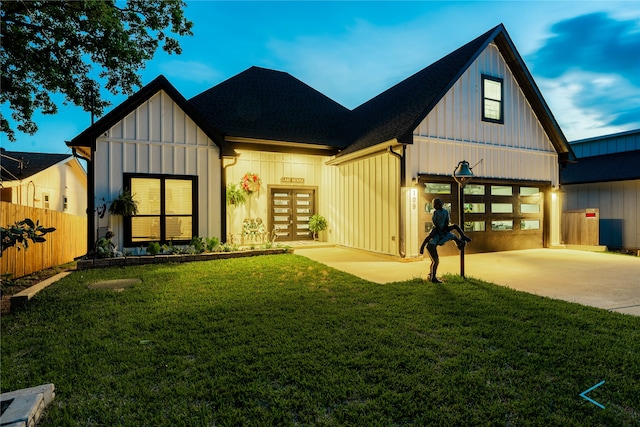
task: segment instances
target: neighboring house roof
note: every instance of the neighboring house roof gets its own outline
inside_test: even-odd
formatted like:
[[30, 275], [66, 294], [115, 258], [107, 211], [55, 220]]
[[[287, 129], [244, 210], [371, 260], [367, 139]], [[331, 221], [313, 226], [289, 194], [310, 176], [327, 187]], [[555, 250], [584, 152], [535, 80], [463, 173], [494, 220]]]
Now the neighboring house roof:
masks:
[[570, 161], [575, 157], [571, 148], [504, 27], [501, 24], [429, 66], [358, 107], [353, 112], [353, 118], [355, 133], [352, 137], [353, 142], [340, 154], [348, 154], [395, 138], [402, 143], [412, 143], [414, 130], [439, 102], [473, 62], [492, 41], [496, 44], [559, 155], [561, 161]]
[[51, 167], [72, 157], [72, 154], [60, 154], [38, 153], [11, 151], [7, 151], [3, 147], [0, 151], [0, 180], [5, 181], [23, 180]]
[[579, 158], [577, 162], [568, 164], [560, 170], [560, 181], [561, 185], [631, 180], [640, 179], [640, 150], [630, 151]]
[[205, 133], [221, 150], [223, 154], [230, 153], [225, 144], [223, 135], [208, 122], [202, 118], [196, 109], [189, 103], [186, 100], [164, 76], [160, 75], [155, 79], [104, 116], [66, 144], [71, 147], [91, 147], [93, 143], [96, 139], [158, 92], [162, 90], [168, 94], [172, 99]]
[[348, 109], [287, 73], [254, 66], [188, 100], [211, 124], [231, 137], [293, 142], [323, 145], [342, 149], [345, 145], [342, 127], [349, 114]]
[[578, 158], [629, 151], [640, 150], [640, 128], [635, 130], [627, 131], [579, 140], [571, 141], [570, 144]]

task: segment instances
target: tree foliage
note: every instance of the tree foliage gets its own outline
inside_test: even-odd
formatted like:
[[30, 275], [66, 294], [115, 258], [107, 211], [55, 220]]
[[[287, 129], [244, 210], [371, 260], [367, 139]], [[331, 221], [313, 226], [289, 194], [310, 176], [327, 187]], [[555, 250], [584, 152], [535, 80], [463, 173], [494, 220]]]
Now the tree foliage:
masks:
[[19, 221], [12, 225], [5, 227], [0, 227], [0, 231], [2, 252], [11, 247], [18, 245], [19, 250], [21, 245], [25, 250], [28, 249], [30, 239], [34, 243], [41, 243], [47, 241], [43, 236], [56, 230], [55, 228], [46, 228], [39, 223], [38, 221], [34, 223], [31, 219], [27, 218], [25, 220]]
[[[101, 84], [112, 94], [123, 93], [129, 95], [142, 83], [138, 73], [153, 56], [161, 42], [164, 52], [180, 54], [181, 50], [178, 40], [167, 35], [171, 33], [181, 36], [191, 35], [192, 23], [185, 18], [183, 9], [187, 4], [181, 0], [147, 0], [23, 1], [3, 1], [0, 10], [1, 23], [0, 64], [1, 80], [0, 105], [8, 103], [19, 131], [32, 134], [38, 130], [31, 117], [36, 109], [44, 114], [55, 114], [58, 108], [49, 94], [56, 93], [64, 94], [64, 105], [75, 104], [99, 116], [110, 103], [99, 95]], [[6, 117], [0, 113], [0, 130], [6, 133], [10, 140], [15, 140], [15, 133]]]

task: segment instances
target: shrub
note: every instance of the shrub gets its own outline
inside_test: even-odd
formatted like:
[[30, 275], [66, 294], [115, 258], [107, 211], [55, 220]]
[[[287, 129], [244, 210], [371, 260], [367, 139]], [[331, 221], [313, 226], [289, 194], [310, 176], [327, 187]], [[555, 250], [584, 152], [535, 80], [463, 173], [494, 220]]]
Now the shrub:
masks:
[[160, 247], [161, 249], [159, 242], [150, 242], [147, 248], [147, 254], [152, 255], [157, 255], [160, 251]]

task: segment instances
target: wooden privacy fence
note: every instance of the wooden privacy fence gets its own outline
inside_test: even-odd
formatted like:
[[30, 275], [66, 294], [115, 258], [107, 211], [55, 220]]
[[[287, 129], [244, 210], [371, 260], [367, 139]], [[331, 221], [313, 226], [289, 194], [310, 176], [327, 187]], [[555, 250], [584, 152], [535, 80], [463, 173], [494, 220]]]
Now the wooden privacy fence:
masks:
[[595, 246], [599, 245], [599, 209], [591, 208], [587, 209], [574, 211], [566, 211], [562, 213], [562, 238], [564, 244], [581, 245], [588, 245]]
[[87, 218], [50, 210], [23, 206], [5, 202], [0, 202], [0, 224], [4, 227], [11, 225], [26, 218], [31, 218], [34, 222], [38, 221], [46, 228], [53, 227], [57, 230], [44, 236], [47, 242], [34, 244], [30, 240], [28, 250], [15, 247], [2, 251], [0, 259], [0, 274], [10, 273], [14, 279], [54, 266], [70, 262], [76, 257], [83, 255], [87, 252]]

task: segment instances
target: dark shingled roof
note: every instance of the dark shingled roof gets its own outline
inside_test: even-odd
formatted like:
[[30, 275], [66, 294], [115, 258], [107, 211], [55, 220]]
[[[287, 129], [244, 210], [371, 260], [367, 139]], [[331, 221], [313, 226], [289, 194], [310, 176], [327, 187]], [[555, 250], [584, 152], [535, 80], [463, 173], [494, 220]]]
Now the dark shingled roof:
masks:
[[567, 184], [577, 184], [601, 182], [620, 181], [640, 179], [640, 150], [631, 151], [602, 155], [579, 158], [576, 163], [567, 164], [560, 172], [560, 183], [564, 185]]
[[[11, 151], [0, 149], [0, 167], [1, 171], [0, 176], [1, 180], [5, 181], [22, 180], [30, 177], [71, 157], [71, 154], [58, 154], [38, 153]], [[19, 168], [21, 163], [12, 159], [22, 160], [23, 168]]]
[[413, 140], [413, 132], [468, 68], [491, 42], [495, 42], [510, 69], [523, 91], [560, 157], [562, 161], [573, 160], [575, 156], [560, 128], [548, 107], [527, 68], [508, 35], [504, 26], [500, 24], [494, 28], [360, 106], [353, 111], [352, 124], [356, 133], [350, 136], [352, 143], [339, 154], [343, 155], [394, 139], [402, 143], [410, 144]]
[[474, 61], [491, 42], [495, 43], [559, 155], [560, 162], [572, 161], [575, 157], [571, 148], [502, 24], [501, 24], [434, 63], [351, 111], [287, 73], [258, 67], [252, 67], [186, 101], [162, 75], [71, 141], [68, 146], [89, 147], [98, 136], [160, 89], [166, 90], [184, 111], [223, 149], [223, 153], [232, 153], [229, 145], [225, 143], [223, 136], [255, 140], [287, 142], [299, 145], [295, 148], [303, 151], [305, 145], [326, 146], [339, 156], [365, 149], [394, 139], [404, 144], [413, 143], [413, 132]]
[[229, 136], [324, 145], [340, 148], [344, 147], [342, 127], [348, 116], [349, 110], [336, 102], [287, 73], [254, 66], [190, 99], [190, 103], [214, 126]]
[[352, 136], [353, 143], [341, 153], [354, 152], [367, 147], [396, 138], [403, 143], [412, 143], [412, 132], [466, 70], [471, 63], [488, 44], [496, 31], [497, 27], [472, 41], [358, 107], [353, 112], [356, 134]]

